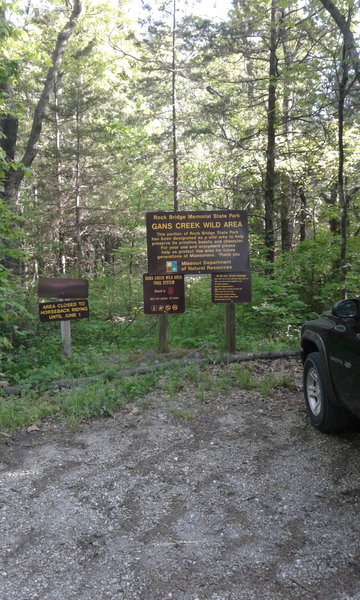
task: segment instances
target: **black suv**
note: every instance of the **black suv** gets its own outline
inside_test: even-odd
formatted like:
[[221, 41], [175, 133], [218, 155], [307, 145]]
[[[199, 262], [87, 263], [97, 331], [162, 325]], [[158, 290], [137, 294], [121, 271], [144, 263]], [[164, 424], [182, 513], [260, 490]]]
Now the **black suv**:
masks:
[[339, 301], [331, 310], [324, 313], [320, 318], [304, 323], [301, 330], [302, 361], [304, 368], [304, 392], [307, 411], [312, 424], [319, 430], [325, 432], [337, 432], [346, 430], [354, 419], [354, 415], [360, 419], [360, 298]]

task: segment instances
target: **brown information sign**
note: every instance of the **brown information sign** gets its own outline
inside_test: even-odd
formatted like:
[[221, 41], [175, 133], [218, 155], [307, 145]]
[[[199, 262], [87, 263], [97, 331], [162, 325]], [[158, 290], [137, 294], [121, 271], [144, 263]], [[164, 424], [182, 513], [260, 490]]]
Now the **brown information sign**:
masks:
[[185, 309], [184, 290], [184, 276], [181, 274], [146, 275], [143, 276], [144, 292], [144, 314], [158, 315], [164, 313], [172, 314], [183, 313]]
[[41, 303], [39, 305], [40, 322], [46, 322], [67, 320], [71, 320], [89, 317], [89, 308], [87, 300], [68, 300], [60, 301]]
[[217, 273], [212, 275], [212, 302], [221, 303], [226, 303], [251, 302], [251, 282], [249, 273]]
[[38, 295], [43, 298], [88, 298], [88, 281], [83, 279], [63, 278], [39, 278]]
[[177, 272], [186, 273], [238, 272], [247, 270], [249, 253], [248, 248], [247, 217], [246, 211], [219, 210], [219, 211], [177, 212], [167, 212], [147, 213], [146, 217], [149, 273], [153, 274]]

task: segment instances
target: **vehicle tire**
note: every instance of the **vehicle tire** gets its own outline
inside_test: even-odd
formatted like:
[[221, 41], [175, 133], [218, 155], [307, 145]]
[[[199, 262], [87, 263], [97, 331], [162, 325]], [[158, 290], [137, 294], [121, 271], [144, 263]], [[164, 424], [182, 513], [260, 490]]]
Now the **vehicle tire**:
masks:
[[325, 376], [321, 362], [320, 355], [317, 351], [309, 354], [304, 363], [303, 376], [303, 383], [306, 409], [312, 425], [320, 431], [330, 433], [338, 432], [346, 430], [350, 426], [351, 417], [350, 413], [344, 408], [334, 405], [330, 400], [326, 391]]

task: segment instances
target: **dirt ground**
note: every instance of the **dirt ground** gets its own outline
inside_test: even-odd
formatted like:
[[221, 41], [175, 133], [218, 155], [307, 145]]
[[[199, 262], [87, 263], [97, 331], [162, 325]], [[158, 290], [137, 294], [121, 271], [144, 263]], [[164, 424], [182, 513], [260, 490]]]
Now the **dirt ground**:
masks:
[[[1, 600], [260, 600], [360, 600], [360, 431], [340, 436], [326, 436], [309, 427], [304, 410], [300, 382], [300, 367], [296, 361], [277, 360], [270, 365], [275, 372], [295, 370], [297, 384], [291, 389], [276, 390], [269, 397], [235, 388], [221, 397], [213, 395], [199, 401], [194, 383], [176, 397], [150, 395], [144, 400], [133, 403], [110, 419], [94, 421], [73, 432], [50, 423], [41, 426], [39, 431], [25, 432], [1, 443], [0, 502], [1, 535], [0, 590]], [[270, 363], [263, 361], [256, 367], [266, 372]]]

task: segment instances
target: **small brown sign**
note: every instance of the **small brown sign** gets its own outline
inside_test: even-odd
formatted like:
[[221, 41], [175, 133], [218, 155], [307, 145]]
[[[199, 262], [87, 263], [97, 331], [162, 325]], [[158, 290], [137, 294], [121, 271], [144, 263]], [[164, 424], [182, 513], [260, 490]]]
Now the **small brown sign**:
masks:
[[146, 275], [143, 276], [144, 302], [144, 313], [147, 314], [157, 315], [166, 313], [171, 314], [183, 313], [185, 311], [184, 288], [184, 276], [181, 274]]
[[39, 304], [39, 313], [41, 322], [45, 322], [80, 319], [89, 317], [89, 309], [88, 302], [85, 298], [84, 300], [71, 300], [48, 302]]
[[228, 303], [251, 302], [251, 283], [250, 274], [246, 272], [239, 273], [220, 273], [212, 274], [212, 302], [219, 303]]
[[44, 298], [88, 298], [88, 281], [84, 279], [62, 278], [40, 278], [38, 286], [38, 296]]

